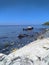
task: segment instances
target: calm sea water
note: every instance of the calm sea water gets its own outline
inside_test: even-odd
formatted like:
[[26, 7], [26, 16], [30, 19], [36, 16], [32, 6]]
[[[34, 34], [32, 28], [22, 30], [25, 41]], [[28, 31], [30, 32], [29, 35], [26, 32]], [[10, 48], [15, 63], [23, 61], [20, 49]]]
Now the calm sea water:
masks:
[[[49, 28], [49, 26], [45, 26], [37, 25], [30, 25], [34, 27], [34, 29], [30, 31], [23, 31], [23, 28], [27, 28], [29, 26], [27, 25], [14, 25], [16, 26], [12, 25], [10, 26], [4, 25], [6, 26], [0, 26], [0, 53], [3, 53], [8, 54], [14, 49], [18, 49], [28, 44], [33, 41], [38, 37], [37, 32], [40, 33], [44, 31], [40, 29], [43, 28]], [[25, 37], [21, 39], [18, 38], [19, 33], [20, 34], [27, 34], [31, 36], [33, 35], [33, 37]], [[10, 45], [7, 47], [5, 47], [6, 44]]]

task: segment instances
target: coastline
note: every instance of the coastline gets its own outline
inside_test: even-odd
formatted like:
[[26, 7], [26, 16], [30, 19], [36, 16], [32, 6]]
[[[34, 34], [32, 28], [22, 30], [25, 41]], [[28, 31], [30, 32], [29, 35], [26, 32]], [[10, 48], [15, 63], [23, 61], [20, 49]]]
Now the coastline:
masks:
[[[5, 56], [5, 58], [7, 62], [6, 65], [10, 65], [10, 63], [12, 63], [12, 61], [11, 60], [13, 60], [13, 63], [16, 63], [16, 65], [18, 64], [18, 65], [21, 64], [21, 62], [18, 63], [16, 61], [18, 61], [18, 60], [23, 60], [24, 61], [25, 58], [31, 59], [32, 61], [35, 62], [35, 64], [34, 65], [39, 65], [40, 62], [40, 59], [38, 57], [40, 57], [41, 58], [41, 65], [43, 63], [42, 59], [45, 59], [45, 57], [49, 56], [49, 38], [39, 39], [33, 42], [32, 42], [29, 44], [19, 49], [19, 50], [13, 52], [13, 53], [10, 53], [10, 54]], [[48, 50], [45, 49], [48, 48]], [[3, 61], [3, 64], [5, 60]], [[15, 65], [15, 64], [12, 64]], [[38, 63], [36, 64], [36, 63]], [[44, 48], [45, 47], [45, 48]], [[21, 58], [21, 59], [20, 59]], [[15, 61], [15, 62], [14, 61]], [[31, 62], [31, 61], [30, 62]], [[38, 62], [37, 61], [38, 61]], [[31, 63], [32, 64], [32, 63]], [[27, 64], [26, 64], [27, 65]]]
[[[17, 50], [16, 50], [9, 54], [9, 55], [5, 55], [5, 54], [0, 53], [0, 57], [2, 57], [2, 56], [4, 57], [3, 59], [2, 58], [0, 58], [1, 61], [0, 62], [1, 65], [3, 64], [3, 65], [6, 64], [6, 65], [20, 65], [21, 63], [22, 65], [25, 64], [25, 65], [29, 65], [27, 64], [28, 61], [30, 63], [30, 65], [33, 65], [34, 64], [34, 65], [40, 65], [40, 64], [43, 65], [44, 64], [44, 65], [47, 65], [49, 62], [48, 62], [48, 59], [49, 59], [49, 38], [46, 37], [45, 39], [44, 36], [45, 34], [47, 34], [47, 32], [49, 32], [49, 30], [46, 30], [46, 32], [42, 34], [41, 36], [43, 36], [43, 38], [41, 39], [41, 38], [39, 38], [36, 40], [34, 41], [29, 44], [28, 44], [25, 46]], [[45, 63], [45, 60], [47, 60], [47, 63]], [[46, 59], [48, 57], [48, 59]], [[43, 60], [43, 59], [45, 59]], [[20, 61], [22, 61], [20, 62]], [[2, 60], [1, 59], [2, 59]], [[22, 62], [23, 61], [23, 62]], [[44, 61], [44, 62], [43, 61]], [[6, 62], [6, 63], [5, 63]]]

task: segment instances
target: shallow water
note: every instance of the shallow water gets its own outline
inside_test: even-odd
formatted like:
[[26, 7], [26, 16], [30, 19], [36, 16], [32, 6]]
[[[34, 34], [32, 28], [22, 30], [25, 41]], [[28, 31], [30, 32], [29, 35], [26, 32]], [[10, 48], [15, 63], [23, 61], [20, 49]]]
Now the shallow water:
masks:
[[[43, 30], [39, 28], [49, 28], [49, 26], [45, 26], [37, 25], [30, 25], [34, 27], [34, 29], [30, 31], [23, 31], [23, 28], [27, 28], [29, 26], [27, 25], [14, 25], [16, 26], [12, 25], [10, 26], [4, 25], [6, 26], [0, 26], [0, 53], [2, 53], [9, 54], [12, 50], [16, 48], [17, 49], [18, 49], [26, 45], [27, 44], [28, 44], [33, 41], [36, 40], [37, 36], [38, 38], [37, 32], [41, 34], [43, 31]], [[18, 38], [19, 33], [20, 34], [27, 34], [31, 36], [29, 37], [25, 37], [21, 39]], [[6, 45], [7, 43], [8, 45], [9, 46]], [[33, 34], [33, 38], [32, 36]]]

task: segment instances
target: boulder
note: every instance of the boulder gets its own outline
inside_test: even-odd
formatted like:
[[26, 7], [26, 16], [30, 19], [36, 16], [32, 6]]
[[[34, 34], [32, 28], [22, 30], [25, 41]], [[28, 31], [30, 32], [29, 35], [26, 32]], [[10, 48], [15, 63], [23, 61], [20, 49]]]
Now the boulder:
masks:
[[26, 28], [23, 28], [23, 31], [33, 30], [34, 28], [30, 26]]
[[18, 38], [21, 38], [19, 39], [29, 36], [26, 34], [19, 34]]

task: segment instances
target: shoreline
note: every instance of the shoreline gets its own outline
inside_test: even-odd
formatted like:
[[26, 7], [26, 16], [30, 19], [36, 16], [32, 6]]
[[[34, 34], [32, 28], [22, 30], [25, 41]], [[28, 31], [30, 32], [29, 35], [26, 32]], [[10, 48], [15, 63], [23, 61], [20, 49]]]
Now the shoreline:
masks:
[[[41, 58], [41, 64], [43, 63], [42, 59], [45, 59], [45, 57], [49, 56], [49, 38], [39, 39], [33, 42], [32, 42], [31, 43], [19, 49], [19, 50], [17, 50], [12, 53], [10, 53], [10, 54], [5, 56], [5, 58], [7, 60], [7, 65], [8, 65], [13, 62], [11, 62], [11, 60], [16, 61], [18, 60], [18, 57], [21, 58], [23, 61], [25, 58], [28, 58], [34, 61], [33, 62], [35, 62], [36, 63], [36, 61], [39, 61], [39, 62], [37, 62], [37, 65], [39, 65], [40, 61], [38, 57], [40, 57]], [[17, 63], [15, 62], [16, 64], [17, 65]], [[21, 62], [18, 62], [21, 63]], [[47, 50], [48, 49], [48, 50]], [[4, 55], [4, 54], [3, 54]], [[24, 59], [23, 58], [24, 58]], [[14, 59], [15, 59], [15, 60]], [[47, 61], [48, 61], [48, 60]], [[9, 63], [9, 64], [8, 64]], [[19, 65], [19, 64], [18, 64]], [[36, 65], [36, 64], [35, 64]]]
[[[34, 64], [34, 65], [40, 65], [41, 64], [41, 65], [47, 65], [49, 63], [49, 61], [48, 61], [49, 60], [49, 38], [44, 38], [44, 36], [47, 32], [49, 32], [49, 30], [46, 30], [46, 32], [42, 34], [43, 38], [37, 38], [38, 39], [26, 45], [27, 45], [19, 49], [17, 49], [17, 50], [15, 49], [16, 50], [11, 53], [9, 55], [5, 55], [5, 54], [0, 53], [0, 56], [1, 58], [0, 58], [0, 63], [2, 65], [2, 64], [10, 65], [11, 63], [12, 65], [19, 65], [22, 64], [22, 65], [24, 64], [27, 65], [27, 63], [26, 62], [29, 62], [30, 63], [30, 65], [33, 65]], [[47, 62], [45, 63], [45, 59]], [[48, 59], [46, 59], [48, 57]], [[22, 63], [22, 61], [24, 62]], [[21, 60], [19, 61], [19, 60]], [[44, 59], [44, 60], [43, 59]], [[7, 62], [6, 61], [7, 61]], [[18, 61], [18, 62], [17, 62]], [[21, 61], [21, 62], [20, 61]], [[44, 61], [44, 62], [43, 61]], [[6, 62], [6, 63], [5, 63]], [[25, 62], [25, 63], [24, 63]], [[25, 63], [26, 63], [26, 64]]]

